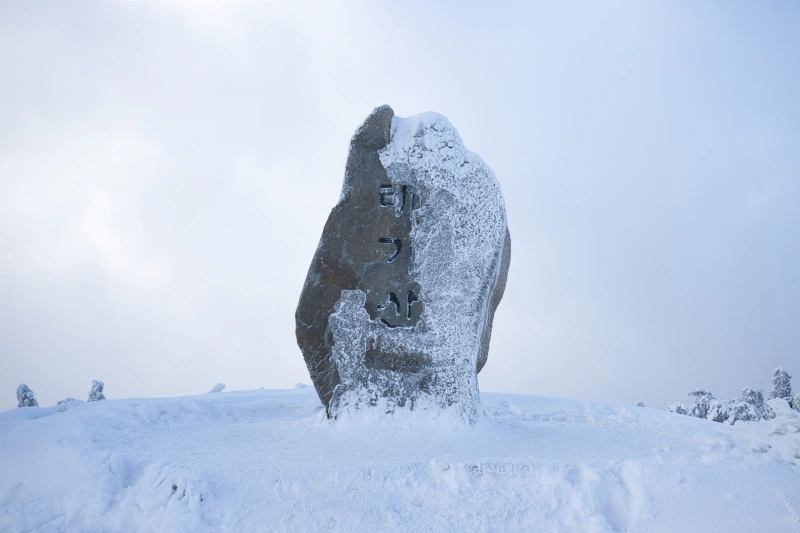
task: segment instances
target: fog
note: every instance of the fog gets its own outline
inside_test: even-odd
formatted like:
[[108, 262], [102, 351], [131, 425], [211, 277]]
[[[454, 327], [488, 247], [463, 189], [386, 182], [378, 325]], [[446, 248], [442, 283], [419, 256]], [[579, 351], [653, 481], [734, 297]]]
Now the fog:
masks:
[[93, 379], [103, 380], [107, 398], [197, 394], [223, 381], [229, 389], [286, 388], [311, 381], [294, 337], [294, 310], [326, 217], [338, 198], [350, 136], [375, 105], [390, 104], [400, 117], [433, 110], [447, 116], [470, 148], [492, 166], [504, 193], [513, 246], [506, 295], [497, 312], [488, 363], [479, 377], [482, 390], [644, 403], [661, 410], [696, 386], [710, 389], [719, 397], [737, 396], [744, 386], [766, 388], [776, 365], [795, 373], [800, 390], [800, 213], [800, 6], [793, 3], [702, 2], [413, 2], [275, 3], [232, 0], [162, 0], [158, 1], [9, 1], [0, 6], [0, 410], [13, 408], [17, 384], [28, 383], [44, 406], [67, 397], [85, 398]]

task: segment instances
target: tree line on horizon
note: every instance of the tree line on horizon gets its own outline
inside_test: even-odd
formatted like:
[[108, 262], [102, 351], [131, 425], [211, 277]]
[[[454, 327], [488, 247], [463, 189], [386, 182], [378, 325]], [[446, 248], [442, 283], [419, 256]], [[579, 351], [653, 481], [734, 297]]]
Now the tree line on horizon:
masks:
[[[696, 417], [732, 425], [739, 421], [753, 421], [774, 419], [776, 415], [773, 409], [765, 400], [762, 390], [745, 387], [742, 392], [741, 397], [724, 400], [717, 399], [711, 392], [705, 389], [692, 389], [687, 395], [694, 397], [694, 403], [688, 406], [680, 402], [670, 403], [667, 409], [669, 412]], [[791, 375], [779, 366], [773, 373], [770, 400], [785, 400], [790, 407], [800, 412], [800, 392], [792, 396]]]
[[[695, 399], [691, 406], [678, 401], [668, 405], [667, 411], [675, 413], [732, 425], [739, 421], [752, 421], [775, 419], [775, 412], [765, 399], [762, 390], [745, 387], [742, 392], [741, 397], [724, 400], [719, 400], [707, 389], [693, 389], [687, 394]], [[800, 412], [800, 391], [792, 396], [791, 375], [779, 366], [773, 374], [769, 400], [785, 400], [791, 408]], [[23, 383], [18, 386], [16, 392], [18, 407], [39, 407], [35, 394], [28, 385]], [[86, 401], [91, 402], [106, 399], [104, 393], [104, 383], [94, 379]], [[57, 402], [56, 409], [64, 410], [81, 401], [71, 397]], [[226, 385], [219, 383], [209, 393], [220, 392]], [[644, 403], [640, 401], [633, 405], [644, 407]]]
[[[18, 386], [16, 392], [18, 408], [25, 407], [39, 407], [35, 394], [29, 386], [23, 383]], [[89, 402], [102, 400], [106, 399], [103, 392], [104, 386], [103, 381], [93, 380], [91, 389], [90, 389], [87, 400]], [[65, 407], [81, 401], [71, 397], [58, 401], [56, 407]]]

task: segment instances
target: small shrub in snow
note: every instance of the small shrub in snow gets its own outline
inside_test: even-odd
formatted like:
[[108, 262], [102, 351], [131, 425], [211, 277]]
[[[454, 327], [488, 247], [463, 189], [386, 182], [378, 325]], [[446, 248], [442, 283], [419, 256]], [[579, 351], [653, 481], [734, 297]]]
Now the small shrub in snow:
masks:
[[703, 389], [694, 389], [687, 394], [695, 397], [695, 404], [689, 408], [688, 413], [691, 416], [699, 418], [708, 418], [708, 414], [711, 408], [712, 402], [716, 401], [716, 398], [712, 395], [710, 391]]
[[781, 398], [790, 401], [792, 398], [791, 375], [783, 369], [779, 367], [774, 372], [772, 380], [773, 386], [770, 395], [771, 399]]
[[634, 406], [641, 407], [645, 407], [645, 405], [643, 401], [638, 401], [634, 403]]
[[20, 384], [17, 389], [16, 394], [18, 403], [18, 407], [38, 407], [38, 401], [36, 400], [34, 392], [25, 384]]
[[226, 388], [224, 383], [218, 383], [208, 392], [211, 393], [217, 393], [222, 391]]
[[88, 400], [89, 402], [102, 400], [106, 399], [103, 393], [104, 385], [103, 381], [93, 380], [91, 389], [88, 396]]
[[670, 412], [683, 415], [688, 415], [688, 409], [686, 405], [680, 402], [674, 402], [676, 403], [669, 404], [667, 409], [669, 413]]
[[58, 401], [54, 409], [58, 412], [63, 412], [73, 407], [78, 404], [83, 403], [82, 401], [74, 398], [66, 398], [66, 399]]

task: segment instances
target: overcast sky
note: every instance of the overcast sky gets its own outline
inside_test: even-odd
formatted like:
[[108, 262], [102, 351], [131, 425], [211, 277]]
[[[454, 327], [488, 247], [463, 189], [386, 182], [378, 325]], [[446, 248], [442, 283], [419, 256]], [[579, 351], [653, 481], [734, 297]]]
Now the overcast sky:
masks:
[[482, 390], [634, 402], [662, 409], [694, 387], [710, 388], [718, 397], [736, 397], [744, 386], [767, 387], [774, 367], [783, 366], [800, 378], [800, 5], [796, 2], [361, 2], [305, 4], [235, 0], [67, 1], [8, 0], [0, 5], [0, 407], [13, 408], [17, 384], [28, 383], [45, 406], [69, 396], [84, 399], [94, 378], [105, 381], [108, 398], [197, 394], [222, 381], [231, 389], [286, 388], [310, 380], [294, 335], [294, 310], [325, 220], [338, 198], [350, 135], [375, 105], [390, 104], [400, 117], [433, 110], [450, 118], [466, 144], [492, 167], [503, 187], [513, 245], [507, 290], [496, 316], [489, 360], [479, 377]]

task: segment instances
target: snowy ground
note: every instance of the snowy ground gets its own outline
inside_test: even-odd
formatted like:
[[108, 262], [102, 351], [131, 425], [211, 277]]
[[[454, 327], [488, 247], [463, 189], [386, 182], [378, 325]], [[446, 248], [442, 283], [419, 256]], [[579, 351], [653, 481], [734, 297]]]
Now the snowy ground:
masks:
[[481, 394], [487, 415], [473, 428], [424, 415], [365, 421], [325, 421], [313, 388], [214, 393], [184, 398], [112, 400], [79, 404], [61, 413], [47, 408], [22, 408], [0, 413], [0, 531], [344, 531], [472, 531], [782, 532], [800, 532], [800, 414], [775, 401], [776, 420], [726, 425], [655, 410], [619, 404], [503, 394]]

